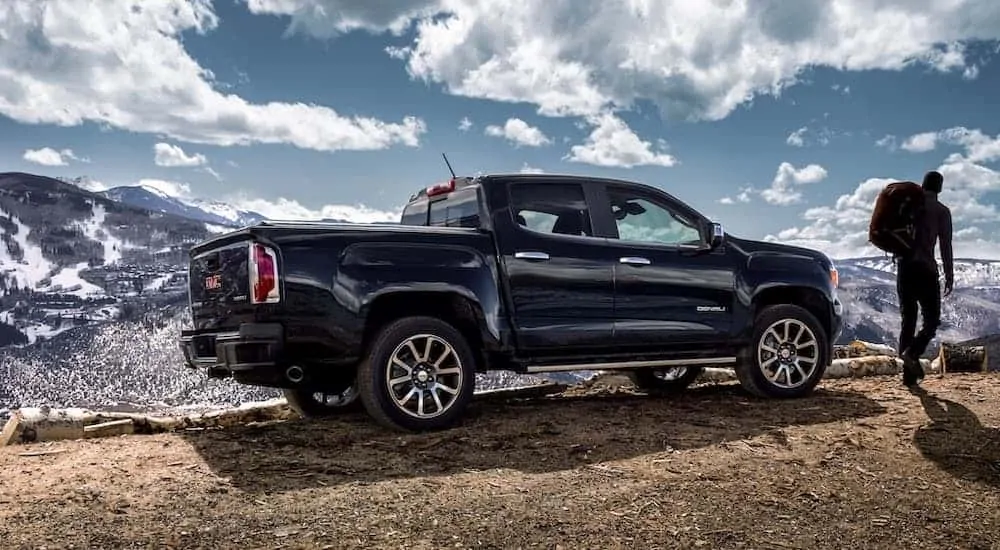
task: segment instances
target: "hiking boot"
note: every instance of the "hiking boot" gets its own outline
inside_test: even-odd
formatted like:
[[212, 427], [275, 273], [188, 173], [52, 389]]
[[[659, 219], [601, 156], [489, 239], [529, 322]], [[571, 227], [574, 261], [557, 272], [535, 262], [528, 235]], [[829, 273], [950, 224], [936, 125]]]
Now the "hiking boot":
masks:
[[912, 357], [905, 352], [902, 357], [903, 361], [903, 383], [907, 386], [913, 386], [918, 384], [924, 378], [925, 374], [921, 365], [918, 359]]

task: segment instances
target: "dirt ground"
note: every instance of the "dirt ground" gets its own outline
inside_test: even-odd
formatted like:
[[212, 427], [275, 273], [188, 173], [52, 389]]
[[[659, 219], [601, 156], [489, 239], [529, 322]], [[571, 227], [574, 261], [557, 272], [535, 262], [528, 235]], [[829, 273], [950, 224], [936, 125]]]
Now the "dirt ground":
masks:
[[[734, 385], [703, 386], [671, 398], [637, 395], [613, 377], [556, 397], [475, 404], [463, 427], [428, 435], [401, 435], [376, 428], [362, 415], [319, 421], [297, 421], [173, 435], [137, 436], [0, 448], [0, 548], [565, 548], [773, 548], [784, 549], [869, 548], [1000, 549], [1000, 375], [956, 374], [943, 379], [930, 375], [920, 395], [903, 388], [896, 377], [824, 382], [812, 398], [788, 401], [753, 400]], [[23, 453], [41, 450], [62, 452], [24, 457]]]

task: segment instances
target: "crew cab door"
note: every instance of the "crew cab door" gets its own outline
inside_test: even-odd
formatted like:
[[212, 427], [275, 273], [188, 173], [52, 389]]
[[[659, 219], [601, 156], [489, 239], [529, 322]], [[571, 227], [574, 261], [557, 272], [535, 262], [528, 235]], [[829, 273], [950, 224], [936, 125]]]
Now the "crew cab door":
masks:
[[613, 250], [615, 290], [615, 345], [623, 351], [631, 349], [667, 352], [677, 350], [692, 352], [702, 348], [709, 351], [729, 341], [733, 320], [735, 266], [731, 255], [727, 255], [724, 247], [708, 251], [710, 224], [694, 210], [666, 194], [644, 186], [609, 184], [603, 186], [600, 215], [610, 217], [609, 247]]
[[519, 347], [524, 354], [535, 356], [566, 356], [585, 355], [595, 350], [604, 350], [610, 345], [614, 326], [613, 264], [606, 248], [606, 239], [595, 237], [590, 204], [597, 186], [584, 180], [548, 180], [534, 176], [492, 187], [497, 195], [492, 204], [505, 204], [510, 207], [496, 210], [493, 219], [494, 229], [508, 293], [512, 319]]

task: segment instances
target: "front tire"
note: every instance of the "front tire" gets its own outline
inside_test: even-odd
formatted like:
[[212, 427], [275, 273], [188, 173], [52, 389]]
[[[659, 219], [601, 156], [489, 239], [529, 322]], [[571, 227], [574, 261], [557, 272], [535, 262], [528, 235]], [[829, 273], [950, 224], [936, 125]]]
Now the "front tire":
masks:
[[809, 395], [822, 378], [829, 362], [828, 339], [818, 320], [808, 311], [796, 305], [782, 304], [767, 307], [756, 317], [750, 346], [742, 352], [735, 369], [739, 382], [745, 390], [759, 397], [782, 398], [794, 398]]
[[475, 358], [465, 338], [455, 327], [439, 319], [425, 316], [414, 316], [397, 320], [382, 328], [370, 347], [368, 355], [358, 369], [358, 386], [361, 400], [368, 414], [381, 425], [395, 430], [416, 432], [446, 429], [457, 423], [469, 403], [475, 388]]
[[638, 369], [629, 373], [629, 376], [637, 388], [654, 395], [676, 395], [686, 390], [703, 372], [703, 367], [672, 367], [670, 368], [648, 368]]

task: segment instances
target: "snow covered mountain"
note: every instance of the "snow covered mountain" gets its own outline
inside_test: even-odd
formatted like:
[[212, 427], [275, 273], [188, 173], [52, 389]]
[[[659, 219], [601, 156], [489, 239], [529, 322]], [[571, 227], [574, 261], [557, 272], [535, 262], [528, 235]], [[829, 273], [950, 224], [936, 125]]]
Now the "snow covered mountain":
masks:
[[171, 195], [153, 186], [141, 185], [115, 187], [100, 193], [106, 197], [121, 203], [149, 210], [171, 214], [222, 226], [240, 227], [254, 224], [266, 219], [261, 214], [236, 208], [226, 203], [195, 198], [184, 198]]
[[[845, 304], [845, 333], [841, 341], [855, 338], [896, 345], [900, 320], [895, 285], [895, 266], [890, 259], [879, 257], [836, 260], [840, 278], [840, 295]], [[955, 259], [955, 288], [953, 293], [942, 301], [942, 324], [938, 332], [938, 340], [963, 341], [982, 336], [1000, 333], [1000, 261], [969, 259]], [[933, 344], [928, 353], [934, 353], [937, 344]]]
[[187, 218], [133, 207], [55, 179], [23, 173], [1, 173], [0, 178], [0, 345], [34, 343], [39, 337], [50, 336], [81, 324], [109, 321], [156, 302], [163, 294], [164, 288], [172, 288], [182, 296], [185, 288], [182, 282], [188, 247], [212, 235], [207, 223]]

